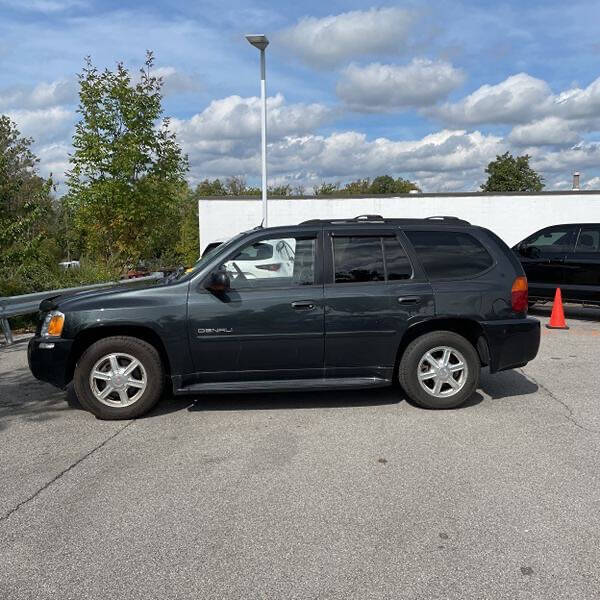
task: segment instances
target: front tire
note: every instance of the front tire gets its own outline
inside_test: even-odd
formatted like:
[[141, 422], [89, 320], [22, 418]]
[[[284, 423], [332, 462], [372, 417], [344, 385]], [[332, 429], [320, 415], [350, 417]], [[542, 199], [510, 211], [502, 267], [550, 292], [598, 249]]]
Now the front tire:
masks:
[[476, 350], [468, 340], [458, 334], [448, 331], [438, 331], [425, 334], [410, 343], [404, 352], [399, 365], [398, 376], [400, 384], [410, 399], [421, 407], [433, 409], [446, 409], [461, 406], [475, 391], [479, 382], [480, 368], [480, 361]]
[[77, 363], [74, 376], [74, 386], [77, 397], [82, 405], [99, 418], [111, 420], [136, 418], [148, 412], [159, 400], [163, 391], [164, 369], [158, 352], [152, 345], [138, 338], [126, 336], [114, 336], [99, 340], [86, 349]]

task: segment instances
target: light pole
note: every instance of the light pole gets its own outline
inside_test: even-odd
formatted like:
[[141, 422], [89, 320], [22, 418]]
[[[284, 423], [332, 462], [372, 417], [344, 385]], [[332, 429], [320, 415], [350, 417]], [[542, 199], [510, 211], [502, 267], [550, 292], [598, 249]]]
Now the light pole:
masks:
[[245, 35], [249, 43], [260, 50], [261, 95], [261, 149], [262, 171], [262, 196], [263, 218], [262, 223], [264, 227], [268, 227], [267, 190], [267, 172], [266, 149], [266, 80], [265, 57], [265, 50], [269, 43], [267, 37], [263, 34]]

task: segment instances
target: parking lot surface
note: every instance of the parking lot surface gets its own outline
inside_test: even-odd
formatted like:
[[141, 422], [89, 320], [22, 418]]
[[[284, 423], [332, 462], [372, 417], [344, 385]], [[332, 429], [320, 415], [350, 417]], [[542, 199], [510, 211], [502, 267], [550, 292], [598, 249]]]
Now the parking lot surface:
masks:
[[[461, 409], [429, 412], [409, 404], [396, 389], [380, 390], [164, 399], [149, 416], [135, 421], [104, 422], [80, 409], [71, 390], [66, 393], [32, 379], [26, 364], [26, 338], [0, 350], [0, 598], [141, 598], [327, 598], [462, 599], [573, 598], [579, 600], [600, 598], [600, 382], [600, 310], [566, 307], [570, 331], [543, 330], [540, 357], [521, 370], [490, 375], [484, 371], [478, 393]], [[532, 312], [546, 323], [550, 307], [540, 307]]]

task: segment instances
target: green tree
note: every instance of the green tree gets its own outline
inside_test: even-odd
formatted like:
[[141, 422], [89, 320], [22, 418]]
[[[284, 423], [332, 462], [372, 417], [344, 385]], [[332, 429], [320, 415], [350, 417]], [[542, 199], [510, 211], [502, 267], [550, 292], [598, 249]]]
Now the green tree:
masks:
[[205, 179], [198, 184], [194, 192], [196, 196], [223, 196], [227, 195], [227, 190], [221, 181], [217, 178], [212, 181]]
[[131, 264], [143, 259], [152, 258], [173, 249], [177, 242], [178, 230], [171, 225], [178, 216], [178, 198], [187, 168], [187, 158], [183, 155], [167, 118], [162, 118], [162, 80], [151, 73], [154, 60], [152, 53], [148, 52], [138, 79], [134, 80], [122, 63], [117, 64], [115, 72], [108, 69], [100, 72], [87, 57], [83, 72], [79, 75], [80, 99], [78, 111], [82, 117], [76, 126], [73, 142], [74, 151], [70, 159], [71, 168], [67, 175], [69, 206], [85, 252], [110, 264]]
[[178, 241], [175, 248], [178, 261], [188, 267], [193, 265], [199, 257], [199, 232], [198, 209], [198, 199], [202, 196], [187, 189], [182, 192], [182, 197], [180, 202], [179, 225], [179, 232]]
[[497, 156], [495, 160], [489, 163], [485, 171], [488, 175], [487, 181], [481, 185], [481, 190], [487, 192], [540, 192], [544, 187], [543, 178], [534, 170], [529, 165], [530, 156], [526, 155], [514, 157], [507, 151], [505, 154]]
[[287, 197], [292, 195], [292, 188], [290, 184], [284, 184], [277, 186], [268, 186], [268, 194], [272, 196], [281, 197]]
[[314, 194], [317, 196], [323, 196], [332, 195], [339, 191], [339, 187], [340, 187], [339, 183], [331, 183], [323, 182], [319, 185], [314, 187]]
[[58, 270], [58, 262], [61, 250], [53, 234], [56, 218], [52, 201], [52, 180], [40, 177], [36, 171], [38, 160], [31, 150], [32, 139], [21, 136], [15, 124], [6, 116], [0, 114], [0, 295], [10, 295], [35, 291], [46, 288]]
[[376, 194], [401, 194], [408, 193], [413, 190], [419, 191], [419, 188], [413, 183], [400, 177], [396, 179], [388, 175], [383, 175], [375, 178], [372, 182], [369, 189], [369, 193]]
[[364, 195], [370, 193], [371, 182], [369, 178], [363, 178], [365, 179], [360, 179], [347, 183], [342, 190], [345, 194], [350, 195]]

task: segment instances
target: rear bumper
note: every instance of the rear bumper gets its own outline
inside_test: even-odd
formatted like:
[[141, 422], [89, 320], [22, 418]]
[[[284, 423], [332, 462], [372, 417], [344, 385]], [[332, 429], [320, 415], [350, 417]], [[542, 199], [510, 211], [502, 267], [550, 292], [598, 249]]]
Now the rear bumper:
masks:
[[537, 355], [540, 343], [540, 322], [535, 318], [528, 318], [481, 322], [488, 345], [490, 358], [490, 371], [494, 372], [523, 366]]
[[[49, 383], [57, 387], [62, 388], [66, 387], [70, 380], [69, 373], [69, 358], [73, 341], [64, 339], [43, 338], [36, 336], [29, 341], [28, 348], [28, 361], [30, 369], [35, 378]], [[53, 347], [40, 347], [40, 344], [49, 346]]]

